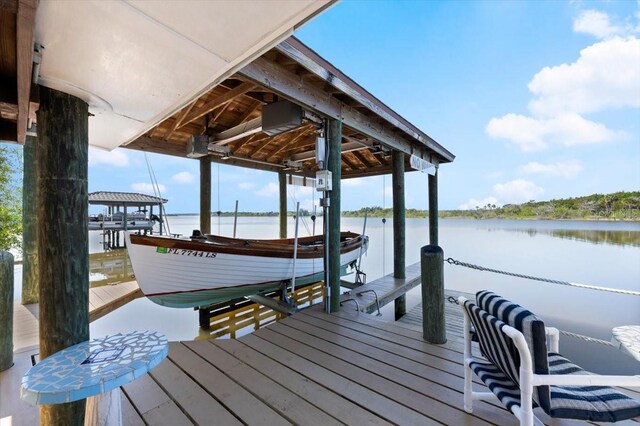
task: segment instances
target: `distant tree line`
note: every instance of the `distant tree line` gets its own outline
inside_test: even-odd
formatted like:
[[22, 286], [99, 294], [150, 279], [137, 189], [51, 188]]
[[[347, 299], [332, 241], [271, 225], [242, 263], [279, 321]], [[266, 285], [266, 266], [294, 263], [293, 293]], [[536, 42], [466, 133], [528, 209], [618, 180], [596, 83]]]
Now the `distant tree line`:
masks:
[[[509, 204], [499, 207], [494, 204], [488, 204], [468, 210], [443, 210], [438, 213], [440, 218], [464, 218], [487, 219], [493, 218], [510, 219], [574, 219], [597, 220], [640, 220], [640, 191], [632, 192], [619, 192], [608, 194], [593, 194], [588, 196], [546, 201], [537, 201], [533, 200], [520, 204]], [[369, 217], [392, 217], [392, 208], [382, 208], [377, 206], [353, 211], [346, 211], [341, 214], [346, 217], [363, 217], [367, 211]], [[406, 218], [423, 218], [428, 217], [428, 210], [406, 209]]]

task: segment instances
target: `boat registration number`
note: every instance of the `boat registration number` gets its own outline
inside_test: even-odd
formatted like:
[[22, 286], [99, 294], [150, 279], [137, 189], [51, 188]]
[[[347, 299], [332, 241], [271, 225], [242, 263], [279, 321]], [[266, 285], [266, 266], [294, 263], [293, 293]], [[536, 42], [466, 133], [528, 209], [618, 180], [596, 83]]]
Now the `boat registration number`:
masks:
[[208, 258], [215, 258], [217, 255], [217, 253], [207, 252], [195, 250], [187, 249], [172, 248], [162, 247], [157, 247], [156, 252], [160, 253], [186, 256]]

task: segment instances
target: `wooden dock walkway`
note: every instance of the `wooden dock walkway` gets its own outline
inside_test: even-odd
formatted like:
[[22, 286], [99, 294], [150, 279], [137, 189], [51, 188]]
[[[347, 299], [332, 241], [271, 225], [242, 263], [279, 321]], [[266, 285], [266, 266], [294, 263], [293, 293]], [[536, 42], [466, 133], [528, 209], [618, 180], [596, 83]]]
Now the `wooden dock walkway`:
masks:
[[[106, 285], [89, 289], [89, 315], [90, 323], [112, 311], [137, 298], [142, 297], [142, 293], [139, 288], [137, 282], [133, 281], [114, 285]], [[19, 352], [26, 349], [30, 349], [38, 346], [39, 342], [38, 309], [38, 304], [24, 305], [17, 302], [14, 305], [14, 326], [13, 333], [14, 351]]]
[[[428, 425], [517, 425], [515, 417], [504, 409], [497, 400], [476, 402], [473, 415], [463, 411], [463, 394], [462, 340], [452, 332], [445, 345], [433, 345], [423, 341], [421, 332], [403, 324], [384, 322], [370, 315], [347, 310], [332, 314], [325, 314], [318, 305], [237, 339], [171, 342], [168, 358], [148, 374], [122, 388], [123, 418], [125, 425], [202, 425], [206, 424], [253, 425], [413, 424]], [[14, 407], [13, 424], [30, 424], [37, 421], [38, 410], [18, 400]], [[536, 409], [542, 421], [549, 425], [578, 425], [586, 422], [552, 420]], [[0, 386], [3, 396], [10, 386], [0, 372]], [[11, 391], [11, 398], [16, 399], [19, 380]], [[27, 366], [16, 368], [13, 375], [23, 374]], [[6, 407], [0, 410], [0, 419], [7, 414]], [[634, 420], [620, 424], [639, 425]], [[475, 386], [479, 391], [484, 387], [476, 381]], [[637, 398], [640, 393], [627, 391]]]
[[[421, 284], [421, 264], [418, 262], [407, 267], [405, 272], [406, 278], [402, 279], [394, 278], [392, 273], [358, 287], [348, 282], [342, 281], [340, 286], [351, 288], [350, 292], [341, 295], [341, 301], [346, 309], [356, 308], [355, 302], [346, 300], [353, 298], [358, 302], [359, 311], [367, 313], [372, 313], [377, 311], [376, 300], [377, 295], [380, 308], [393, 301], [417, 286]], [[369, 291], [374, 290], [375, 294]]]
[[[423, 341], [420, 332], [377, 320], [369, 315], [344, 312], [336, 314], [326, 314], [316, 307], [297, 314], [236, 340], [214, 340], [171, 343], [168, 359], [146, 376], [124, 387], [124, 402], [128, 424], [173, 425], [212, 424], [212, 419], [221, 424], [273, 425], [288, 424], [312, 425], [353, 424], [378, 424], [515, 425], [517, 420], [496, 401], [477, 402], [472, 416], [462, 410], [463, 390], [462, 345], [461, 340], [453, 336], [446, 345], [432, 345]], [[576, 425], [584, 422], [554, 421], [537, 412], [545, 423], [555, 425]]]
[[[455, 336], [461, 339], [463, 338], [463, 315], [459, 305], [445, 301], [445, 315], [447, 335], [448, 337]], [[407, 325], [411, 328], [422, 330], [422, 323], [423, 319], [422, 314], [422, 304], [419, 303], [402, 317], [398, 321], [399, 324]], [[463, 296], [469, 299], [473, 299], [476, 297], [473, 294], [461, 292], [453, 290], [445, 289], [445, 298], [451, 297], [458, 298], [459, 296]]]

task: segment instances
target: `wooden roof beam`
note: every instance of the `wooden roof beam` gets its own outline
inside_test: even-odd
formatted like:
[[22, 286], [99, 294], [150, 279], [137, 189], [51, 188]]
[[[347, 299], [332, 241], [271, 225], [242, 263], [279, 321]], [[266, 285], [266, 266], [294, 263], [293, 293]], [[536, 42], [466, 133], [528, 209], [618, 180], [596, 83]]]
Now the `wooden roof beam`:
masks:
[[[373, 164], [366, 158], [366, 157], [359, 152], [353, 152], [352, 154], [368, 169], [377, 166]], [[382, 164], [379, 160], [378, 165]], [[376, 160], [378, 160], [377, 157]]]
[[262, 105], [262, 101], [255, 100], [241, 116], [238, 120], [235, 125], [239, 125], [245, 122], [257, 108], [261, 106]]
[[256, 84], [244, 82], [220, 96], [208, 102], [196, 111], [188, 115], [177, 129], [204, 116], [214, 110], [230, 102], [239, 96], [240, 96], [254, 88]]
[[348, 153], [343, 153], [342, 156], [342, 160], [351, 170], [355, 171], [359, 170], [359, 167], [352, 161], [348, 158], [348, 155], [344, 155]]
[[167, 130], [163, 138], [164, 140], [168, 140], [174, 131], [179, 127], [190, 112], [198, 100], [199, 99], [195, 99], [180, 112], [179, 116], [175, 119], [173, 123]]
[[[279, 52], [291, 58], [306, 68], [321, 79], [329, 83], [348, 96], [365, 106], [382, 119], [401, 130], [409, 136], [436, 153], [446, 162], [454, 161], [455, 156], [426, 134], [422, 132], [371, 94], [295, 38], [291, 37], [275, 47]], [[369, 135], [393, 148], [401, 150], [408, 154], [413, 154], [413, 152], [400, 149], [384, 140], [371, 135]]]
[[292, 101], [301, 105], [305, 108], [327, 117], [341, 119], [344, 125], [353, 129], [357, 132], [381, 142], [389, 147], [409, 154], [422, 152], [435, 163], [439, 162], [438, 158], [443, 159], [440, 155], [436, 156], [432, 151], [428, 151], [426, 146], [417, 143], [413, 143], [393, 132], [389, 127], [382, 125], [376, 120], [361, 113], [327, 94], [279, 65], [262, 58], [258, 58], [237, 72], [242, 75]]
[[292, 139], [289, 143], [283, 144], [279, 147], [266, 158], [269, 160], [273, 158], [280, 153], [285, 150], [292, 146], [295, 146], [300, 139], [308, 134], [315, 129], [312, 127], [306, 127], [301, 130], [299, 134], [292, 138]]
[[17, 141], [20, 145], [25, 143], [29, 117], [30, 93], [32, 82], [32, 72], [34, 44], [35, 18], [38, 0], [19, 0], [18, 5], [16, 23], [17, 32], [16, 37], [17, 71], [18, 116], [17, 119]]

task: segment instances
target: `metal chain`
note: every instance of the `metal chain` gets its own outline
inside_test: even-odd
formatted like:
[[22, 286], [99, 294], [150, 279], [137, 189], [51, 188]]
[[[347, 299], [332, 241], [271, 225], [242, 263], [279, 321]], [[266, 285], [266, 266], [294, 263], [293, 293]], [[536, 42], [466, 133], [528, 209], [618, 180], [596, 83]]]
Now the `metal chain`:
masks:
[[[559, 333], [566, 336], [582, 340], [588, 342], [595, 343], [603, 345], [612, 347], [614, 346], [611, 342], [579, 334], [562, 330], [559, 330]], [[445, 301], [450, 303], [459, 305], [458, 301], [454, 296], [445, 297]]]
[[490, 272], [527, 279], [535, 280], [550, 283], [568, 286], [595, 290], [615, 293], [636, 296], [640, 296], [640, 291], [627, 290], [603, 287], [585, 284], [576, 283], [565, 281], [543, 278], [522, 274], [515, 273], [494, 269], [459, 261], [449, 257], [446, 262], [453, 265], [461, 266], [477, 270]]

